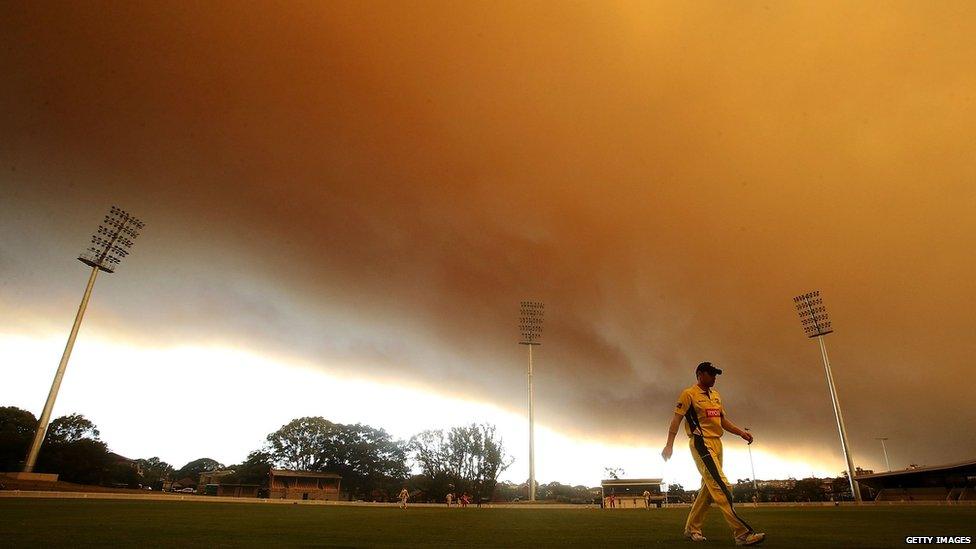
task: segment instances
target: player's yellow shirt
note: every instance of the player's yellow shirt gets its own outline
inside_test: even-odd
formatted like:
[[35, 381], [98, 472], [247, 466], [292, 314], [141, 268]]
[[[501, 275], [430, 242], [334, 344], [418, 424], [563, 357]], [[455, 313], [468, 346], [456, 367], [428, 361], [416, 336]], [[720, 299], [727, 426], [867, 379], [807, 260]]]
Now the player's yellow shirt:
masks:
[[724, 432], [721, 422], [724, 411], [720, 395], [716, 389], [710, 388], [707, 392], [695, 384], [680, 393], [674, 412], [685, 417], [685, 427], [686, 433], [689, 437], [693, 434], [698, 434], [705, 437], [721, 437]]

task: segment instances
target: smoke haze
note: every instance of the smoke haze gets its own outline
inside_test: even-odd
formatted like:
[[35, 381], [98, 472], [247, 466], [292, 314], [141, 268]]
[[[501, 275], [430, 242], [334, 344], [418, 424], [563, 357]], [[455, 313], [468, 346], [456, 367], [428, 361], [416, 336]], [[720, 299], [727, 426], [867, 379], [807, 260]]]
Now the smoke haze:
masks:
[[516, 345], [518, 300], [532, 298], [547, 304], [543, 343], [536, 356], [536, 420], [574, 437], [635, 444], [662, 439], [675, 398], [703, 359], [726, 369], [718, 384], [735, 422], [752, 427], [770, 449], [837, 448], [835, 469], [842, 464], [818, 347], [803, 336], [791, 297], [820, 288], [837, 331], [826, 339], [853, 447], [877, 467], [874, 436], [891, 436], [892, 464], [957, 462], [976, 455], [976, 409], [950, 394], [971, 392], [974, 349], [976, 143], [976, 6], [970, 3], [743, 3], [697, 6], [635, 2], [575, 3], [209, 2], [188, 5], [6, 3], [0, 10], [0, 298], [2, 331], [66, 330], [85, 279], [75, 256], [109, 204], [117, 203], [146, 221], [146, 229], [119, 272], [100, 281], [89, 320], [98, 330], [146, 347], [217, 341], [320, 365], [332, 373], [406, 384], [521, 411], [525, 400], [525, 349]]

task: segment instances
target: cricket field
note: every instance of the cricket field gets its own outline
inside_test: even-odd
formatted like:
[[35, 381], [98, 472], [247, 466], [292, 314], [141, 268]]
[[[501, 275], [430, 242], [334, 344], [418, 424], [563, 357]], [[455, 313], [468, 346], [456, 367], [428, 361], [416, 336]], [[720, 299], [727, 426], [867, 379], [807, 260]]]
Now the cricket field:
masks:
[[[271, 505], [193, 502], [0, 498], [0, 545], [7, 547], [96, 546], [260, 546], [387, 547], [698, 547], [734, 546], [718, 508], [711, 511], [705, 528], [707, 542], [693, 544], [681, 537], [687, 508], [638, 510], [471, 508], [466, 509], [326, 506], [322, 505]], [[755, 528], [769, 535], [764, 547], [804, 548], [845, 547], [905, 547], [907, 536], [962, 536], [976, 539], [976, 506], [868, 505], [832, 507], [736, 507], [740, 515]]]

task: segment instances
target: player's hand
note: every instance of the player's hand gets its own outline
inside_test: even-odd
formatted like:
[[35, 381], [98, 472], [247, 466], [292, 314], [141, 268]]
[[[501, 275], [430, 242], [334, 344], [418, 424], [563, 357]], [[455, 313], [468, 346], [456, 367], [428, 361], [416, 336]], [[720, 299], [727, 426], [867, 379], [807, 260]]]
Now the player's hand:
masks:
[[666, 445], [663, 450], [661, 454], [664, 461], [668, 461], [672, 456], [673, 452], [673, 446], [671, 445]]
[[753, 437], [751, 433], [747, 431], [743, 431], [740, 436], [745, 440], [746, 440], [748, 444], [752, 444], [753, 440]]

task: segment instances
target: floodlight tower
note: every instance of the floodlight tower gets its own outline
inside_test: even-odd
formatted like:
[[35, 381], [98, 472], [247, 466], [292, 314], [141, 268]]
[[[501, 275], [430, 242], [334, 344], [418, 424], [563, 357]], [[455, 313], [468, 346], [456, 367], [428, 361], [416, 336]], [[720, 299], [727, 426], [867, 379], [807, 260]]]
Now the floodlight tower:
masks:
[[891, 470], [885, 443], [890, 438], [886, 437], [876, 437], [876, 440], [882, 441], [881, 442], [882, 447], [886, 465], [886, 470], [891, 472]]
[[523, 301], [520, 304], [520, 312], [519, 327], [521, 336], [519, 344], [528, 346], [528, 368], [527, 372], [528, 390], [529, 438], [529, 501], [535, 501], [536, 497], [534, 458], [534, 407], [532, 347], [542, 344], [537, 340], [541, 339], [544, 308], [543, 302]]
[[808, 337], [818, 339], [826, 374], [826, 378], [834, 410], [842, 446], [846, 461], [849, 481], [853, 497], [857, 503], [861, 503], [861, 497], [854, 479], [855, 468], [851, 454], [850, 447], [835, 385], [823, 337], [828, 334], [833, 332], [826, 308], [818, 290], [794, 297], [794, 303], [805, 333]]
[[50, 418], [64, 373], [84, 315], [98, 272], [113, 273], [128, 254], [144, 225], [141, 221], [120, 208], [113, 206], [91, 238], [90, 245], [76, 258], [92, 268], [90, 276], [64, 351], [38, 424], [24, 467], [24, 472], [29, 473], [33, 471], [40, 448], [44, 440]]

